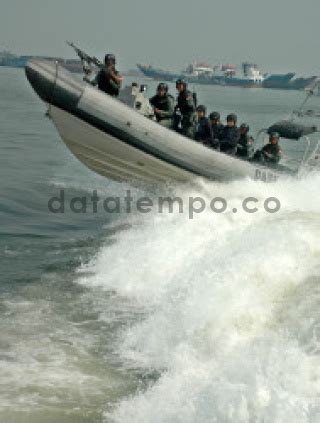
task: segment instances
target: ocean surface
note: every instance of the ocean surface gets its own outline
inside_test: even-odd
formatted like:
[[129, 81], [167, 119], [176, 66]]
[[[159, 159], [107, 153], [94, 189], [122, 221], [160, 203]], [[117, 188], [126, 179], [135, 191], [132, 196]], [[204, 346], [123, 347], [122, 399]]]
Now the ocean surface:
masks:
[[[314, 173], [297, 180], [292, 178], [271, 185], [246, 180], [223, 184], [201, 181], [196, 185], [162, 189], [161, 195], [176, 194], [187, 204], [191, 197], [200, 197], [209, 204], [212, 198], [223, 197], [229, 202], [225, 213], [214, 213], [209, 209], [195, 214], [153, 210], [145, 214], [134, 210], [129, 214], [121, 201], [120, 212], [107, 212], [100, 207], [96, 214], [88, 206], [87, 213], [76, 213], [70, 210], [71, 198], [83, 197], [88, 201], [95, 190], [100, 198], [115, 197], [123, 199], [129, 189], [134, 199], [148, 196], [156, 201], [158, 192], [113, 182], [92, 173], [74, 158], [64, 145], [50, 120], [45, 117], [46, 107], [33, 92], [21, 70], [0, 68], [0, 422], [7, 423], [125, 423], [254, 423], [320, 423], [320, 174]], [[216, 87], [196, 87], [200, 102], [222, 113], [237, 112], [240, 122], [249, 122], [253, 134], [287, 115], [302, 102], [304, 93]], [[62, 192], [65, 196], [65, 213], [52, 213], [47, 203]], [[282, 142], [285, 153], [297, 159], [302, 155], [303, 147], [299, 142]], [[258, 201], [258, 213], [247, 213], [241, 209], [242, 200], [254, 196]], [[274, 196], [282, 204], [278, 213], [267, 213], [263, 206], [264, 200]], [[150, 97], [156, 84], [148, 81]], [[320, 98], [312, 100], [320, 109]]]

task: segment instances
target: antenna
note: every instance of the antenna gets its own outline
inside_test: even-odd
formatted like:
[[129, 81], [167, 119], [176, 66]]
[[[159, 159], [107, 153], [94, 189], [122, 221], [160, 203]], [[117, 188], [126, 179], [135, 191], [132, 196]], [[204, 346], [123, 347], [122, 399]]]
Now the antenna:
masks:
[[296, 114], [297, 116], [301, 116], [303, 115], [302, 111], [304, 106], [315, 93], [316, 88], [320, 85], [320, 77], [318, 77], [310, 87], [306, 89], [307, 94], [305, 98], [297, 111], [293, 111], [293, 114]]

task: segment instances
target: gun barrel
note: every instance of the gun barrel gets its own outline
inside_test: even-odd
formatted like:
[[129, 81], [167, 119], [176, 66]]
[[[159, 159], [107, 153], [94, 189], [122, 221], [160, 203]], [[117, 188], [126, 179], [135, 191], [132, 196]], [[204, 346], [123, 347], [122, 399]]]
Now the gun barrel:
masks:
[[86, 62], [89, 64], [93, 64], [98, 67], [100, 68], [104, 65], [95, 57], [89, 56], [89, 55], [79, 48], [73, 43], [68, 41], [65, 42], [74, 49], [81, 60]]

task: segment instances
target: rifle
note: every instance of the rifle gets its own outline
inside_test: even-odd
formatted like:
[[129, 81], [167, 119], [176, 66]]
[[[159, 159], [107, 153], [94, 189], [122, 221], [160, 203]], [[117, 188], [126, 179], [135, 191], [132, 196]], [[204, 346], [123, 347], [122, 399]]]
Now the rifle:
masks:
[[90, 56], [85, 52], [79, 48], [73, 43], [72, 42], [66, 41], [67, 44], [74, 49], [76, 53], [79, 57], [82, 63], [84, 72], [87, 75], [91, 73], [92, 73], [92, 69], [90, 65], [93, 65], [99, 68], [99, 69], [103, 68], [103, 64], [100, 60], [93, 56]]

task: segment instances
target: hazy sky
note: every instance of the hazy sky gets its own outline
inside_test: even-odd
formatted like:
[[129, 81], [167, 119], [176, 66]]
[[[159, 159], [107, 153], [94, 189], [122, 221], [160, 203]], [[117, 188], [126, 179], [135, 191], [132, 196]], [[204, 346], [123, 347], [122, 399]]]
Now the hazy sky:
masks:
[[224, 62], [239, 63], [245, 60], [254, 61], [265, 71], [294, 71], [311, 74], [320, 74], [320, 0], [220, 0], [130, 0], [54, 0], [49, 2], [45, 0], [0, 0], [0, 50], [5, 48], [20, 54], [38, 54], [68, 57], [73, 57], [73, 52], [65, 44], [65, 40], [72, 40], [89, 52], [101, 56], [106, 52], [113, 52], [118, 56], [119, 68], [124, 69], [134, 66], [136, 62], [150, 63], [156, 66], [180, 69], [195, 59], [207, 60], [212, 64]]

